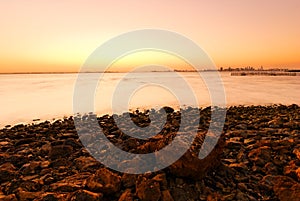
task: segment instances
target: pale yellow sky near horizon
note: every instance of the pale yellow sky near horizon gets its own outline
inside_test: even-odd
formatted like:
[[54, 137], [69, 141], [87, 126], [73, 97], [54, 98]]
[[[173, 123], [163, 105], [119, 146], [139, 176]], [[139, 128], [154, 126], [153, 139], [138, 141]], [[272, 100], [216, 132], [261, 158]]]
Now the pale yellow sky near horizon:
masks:
[[99, 45], [117, 35], [133, 30], [149, 28], [156, 28], [174, 31], [187, 37], [195, 42], [206, 51], [218, 67], [236, 67], [251, 66], [258, 67], [262, 65], [266, 68], [275, 67], [300, 69], [300, 64], [300, 0], [275, 1], [267, 0], [261, 1], [257, 0], [237, 1], [239, 0], [221, 1], [188, 0], [190, 1], [168, 0], [161, 1], [155, 0], [143, 1], [133, 0], [121, 1], [113, 0], [109, 1], [95, 0], [86, 1], [82, 0], [57, 1], [51, 0], [29, 0], [25, 1], [11, 0], [9, 1], [1, 1], [0, 6], [0, 73], [19, 72], [63, 72], [78, 71], [86, 59]]

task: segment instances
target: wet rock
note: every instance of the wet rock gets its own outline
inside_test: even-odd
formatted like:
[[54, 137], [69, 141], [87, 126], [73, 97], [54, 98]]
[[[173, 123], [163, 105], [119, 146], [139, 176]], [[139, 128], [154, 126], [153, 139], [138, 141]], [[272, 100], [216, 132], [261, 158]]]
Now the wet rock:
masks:
[[114, 173], [113, 173], [107, 169], [103, 168], [98, 169], [95, 174], [91, 176], [87, 179], [86, 184], [87, 188], [94, 192], [101, 192], [106, 194], [110, 194], [115, 193], [120, 190], [121, 184], [121, 180], [120, 176], [119, 176]]

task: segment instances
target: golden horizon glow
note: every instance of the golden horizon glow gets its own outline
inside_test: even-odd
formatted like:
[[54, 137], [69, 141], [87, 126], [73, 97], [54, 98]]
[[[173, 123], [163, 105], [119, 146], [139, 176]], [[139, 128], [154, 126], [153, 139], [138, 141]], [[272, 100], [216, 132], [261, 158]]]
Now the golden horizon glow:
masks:
[[167, 67], [170, 71], [171, 71], [179, 69], [180, 70], [186, 69], [187, 70], [193, 70], [194, 68], [188, 63], [182, 59], [174, 55], [165, 52], [149, 50], [145, 50], [147, 51], [139, 51], [125, 56], [115, 61], [107, 70], [110, 71], [115, 71], [124, 72], [129, 71], [138, 70], [138, 68], [147, 68], [147, 70], [152, 71], [159, 71], [166, 70]]
[[[137, 0], [119, 1], [115, 0], [109, 1], [96, 0], [86, 1], [82, 0], [68, 1], [33, 0], [23, 1], [12, 0], [0, 2], [0, 24], [1, 28], [0, 37], [0, 73], [31, 72], [77, 72], [90, 54], [102, 43], [122, 33], [134, 30], [148, 28], [156, 28], [170, 30], [186, 36], [195, 42], [204, 49], [218, 67], [241, 67], [248, 66], [270, 68], [283, 68], [300, 69], [300, 20], [300, 1], [296, 0], [278, 1], [265, 0], [241, 1], [235, 0], [229, 1], [220, 1], [214, 0], [210, 1], [194, 0], [187, 1], [171, 0], [160, 1], [156, 0], [146, 2]], [[119, 67], [121, 70], [138, 63], [137, 59], [131, 60]], [[182, 62], [176, 63], [175, 59], [165, 63], [167, 65], [181, 66]], [[153, 59], [160, 60], [160, 56]]]

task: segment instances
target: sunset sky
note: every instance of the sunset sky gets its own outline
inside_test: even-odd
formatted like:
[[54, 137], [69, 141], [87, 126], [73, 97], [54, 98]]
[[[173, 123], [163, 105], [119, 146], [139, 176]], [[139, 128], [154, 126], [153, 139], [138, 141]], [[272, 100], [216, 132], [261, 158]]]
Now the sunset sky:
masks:
[[266, 68], [274, 67], [300, 69], [300, 0], [230, 0], [226, 1], [214, 0], [209, 1], [199, 0], [151, 0], [147, 1], [135, 0], [118, 0], [62, 0], [58, 1], [52, 0], [11, 0], [0, 2], [0, 73], [19, 72], [77, 72], [89, 55], [100, 45], [104, 42], [119, 34], [138, 29], [153, 28], [164, 29], [176, 32], [187, 37], [195, 42], [206, 51], [218, 67], [236, 67], [251, 66], [258, 67], [262, 65]]

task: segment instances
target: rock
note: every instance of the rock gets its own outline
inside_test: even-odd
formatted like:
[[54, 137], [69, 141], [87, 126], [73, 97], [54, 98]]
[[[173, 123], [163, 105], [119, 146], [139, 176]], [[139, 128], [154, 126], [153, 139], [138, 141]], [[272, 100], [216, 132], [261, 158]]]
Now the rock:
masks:
[[73, 183], [66, 183], [62, 182], [58, 182], [50, 185], [51, 189], [55, 192], [73, 192], [80, 189], [82, 187]]
[[246, 192], [248, 188], [247, 187], [245, 183], [238, 183], [237, 188], [238, 186], [238, 190], [239, 188], [242, 192]]
[[134, 201], [133, 196], [130, 189], [126, 189], [122, 194], [118, 200], [119, 201], [133, 201], [133, 199]]
[[50, 162], [48, 161], [43, 161], [42, 163], [41, 161], [40, 167], [43, 169], [48, 168], [50, 164]]
[[174, 112], [174, 109], [170, 107], [166, 106], [165, 106], [162, 108], [166, 111], [165, 112], [169, 114]]
[[282, 176], [277, 176], [274, 181], [274, 185], [273, 189], [276, 196], [282, 201], [288, 201], [295, 200], [299, 200], [300, 196], [300, 184], [292, 179], [288, 177]]
[[17, 174], [15, 170], [16, 169], [12, 163], [5, 163], [0, 166], [0, 183], [12, 180], [16, 175]]
[[245, 163], [241, 162], [242, 163], [232, 163], [228, 166], [231, 168], [233, 168], [237, 170], [238, 171], [247, 171], [248, 169], [247, 165]]
[[29, 192], [22, 190], [24, 189], [18, 188], [17, 190], [17, 194], [16, 192], [19, 201], [24, 201], [33, 200], [37, 198], [40, 198], [41, 196], [41, 192]]
[[279, 171], [278, 170], [277, 166], [276, 166], [271, 162], [269, 162], [265, 164], [264, 169], [266, 173], [266, 174], [277, 175]]
[[237, 190], [237, 192], [236, 197], [235, 195], [236, 200], [241, 200], [245, 201], [249, 200], [246, 194], [239, 190]]
[[236, 129], [243, 130], [247, 130], [247, 125], [245, 124], [238, 124], [236, 127]]
[[101, 200], [103, 196], [103, 194], [101, 193], [95, 193], [85, 190], [80, 190], [76, 191], [76, 192], [72, 194], [71, 198], [68, 200], [73, 201], [101, 201]]
[[215, 168], [219, 166], [220, 164], [220, 158], [222, 151], [223, 153], [224, 141], [224, 136], [221, 136], [218, 141], [216, 145], [208, 155], [203, 159], [199, 159], [197, 154], [194, 153], [189, 149], [181, 158], [171, 165], [168, 168], [172, 174], [176, 175], [178, 177], [185, 177], [196, 180], [202, 179], [206, 175], [207, 171]]
[[299, 169], [296, 163], [296, 161], [292, 160], [294, 161], [290, 161], [290, 163], [286, 166], [285, 166], [283, 170], [283, 174], [292, 178], [296, 180], [296, 181], [300, 181], [300, 178], [297, 171]]
[[117, 175], [105, 168], [100, 168], [100, 169], [96, 171], [96, 173], [91, 176], [87, 179], [86, 184], [87, 188], [94, 192], [101, 192], [107, 194], [111, 194], [115, 193], [120, 190], [121, 186], [121, 180], [120, 176]]
[[[74, 191], [82, 189], [85, 185], [85, 182], [87, 178], [92, 174], [89, 173], [80, 173], [65, 177], [63, 177], [65, 178], [55, 183], [53, 183], [50, 185], [51, 189], [51, 191], [58, 192], [74, 192]], [[53, 179], [50, 173], [49, 177], [45, 177], [51, 180]], [[46, 180], [45, 178], [45, 182], [46, 184]], [[49, 183], [48, 181], [47, 183]]]
[[166, 190], [168, 188], [168, 184], [165, 173], [161, 173], [156, 175], [151, 179], [154, 181], [159, 182], [161, 190]]
[[240, 141], [230, 140], [226, 142], [226, 146], [229, 148], [234, 149], [240, 149], [242, 147], [242, 143]]
[[266, 146], [263, 146], [256, 149], [252, 150], [248, 153], [248, 155], [249, 159], [256, 164], [261, 166], [264, 165], [271, 160], [271, 148]]
[[299, 149], [295, 149], [293, 150], [293, 154], [296, 156], [299, 161], [300, 159], [300, 147]]
[[41, 198], [43, 198], [40, 200], [45, 201], [59, 201], [58, 196], [56, 194], [52, 193], [44, 193]]
[[69, 160], [65, 158], [57, 158], [59, 159], [52, 160], [50, 164], [51, 167], [57, 169], [59, 169], [61, 167], [68, 167], [72, 165], [72, 161]]
[[174, 200], [169, 191], [170, 190], [163, 190], [161, 193], [161, 201], [174, 201]]
[[49, 156], [53, 161], [53, 159], [62, 158], [70, 156], [71, 152], [72, 154], [73, 148], [73, 147], [69, 145], [55, 145], [57, 146], [52, 146], [50, 150]]
[[[177, 186], [176, 183], [174, 187], [173, 185], [170, 189], [172, 197], [175, 201], [179, 201], [194, 200], [198, 200], [200, 195], [199, 191], [198, 193], [194, 186], [186, 184], [185, 185], [181, 185]], [[207, 194], [209, 192], [203, 192], [203, 194]], [[208, 187], [207, 189], [209, 189]]]
[[43, 145], [40, 150], [40, 155], [42, 155], [47, 154], [51, 151], [52, 147], [50, 143], [47, 143]]
[[137, 197], [143, 201], [158, 201], [160, 198], [161, 197], [160, 186], [158, 182], [151, 179], [148, 179], [142, 176], [139, 176], [138, 180], [137, 178], [136, 189], [136, 193]]
[[41, 163], [42, 162], [36, 161], [32, 161], [32, 162], [25, 164], [21, 167], [20, 171], [22, 171], [22, 174], [26, 175], [33, 174], [35, 173], [37, 169], [42, 168], [40, 167]]
[[15, 194], [12, 194], [8, 195], [0, 195], [0, 200], [3, 201], [18, 201], [18, 199], [17, 199]]
[[130, 188], [136, 185], [134, 184], [137, 182], [135, 182], [137, 178], [137, 175], [133, 174], [128, 174], [124, 173], [122, 176], [121, 181], [122, 181], [122, 185], [126, 188]]
[[97, 169], [99, 168], [101, 164], [95, 159], [92, 157], [79, 156], [81, 157], [77, 158], [76, 158], [74, 162], [77, 169], [81, 171], [91, 171], [91, 169]]

